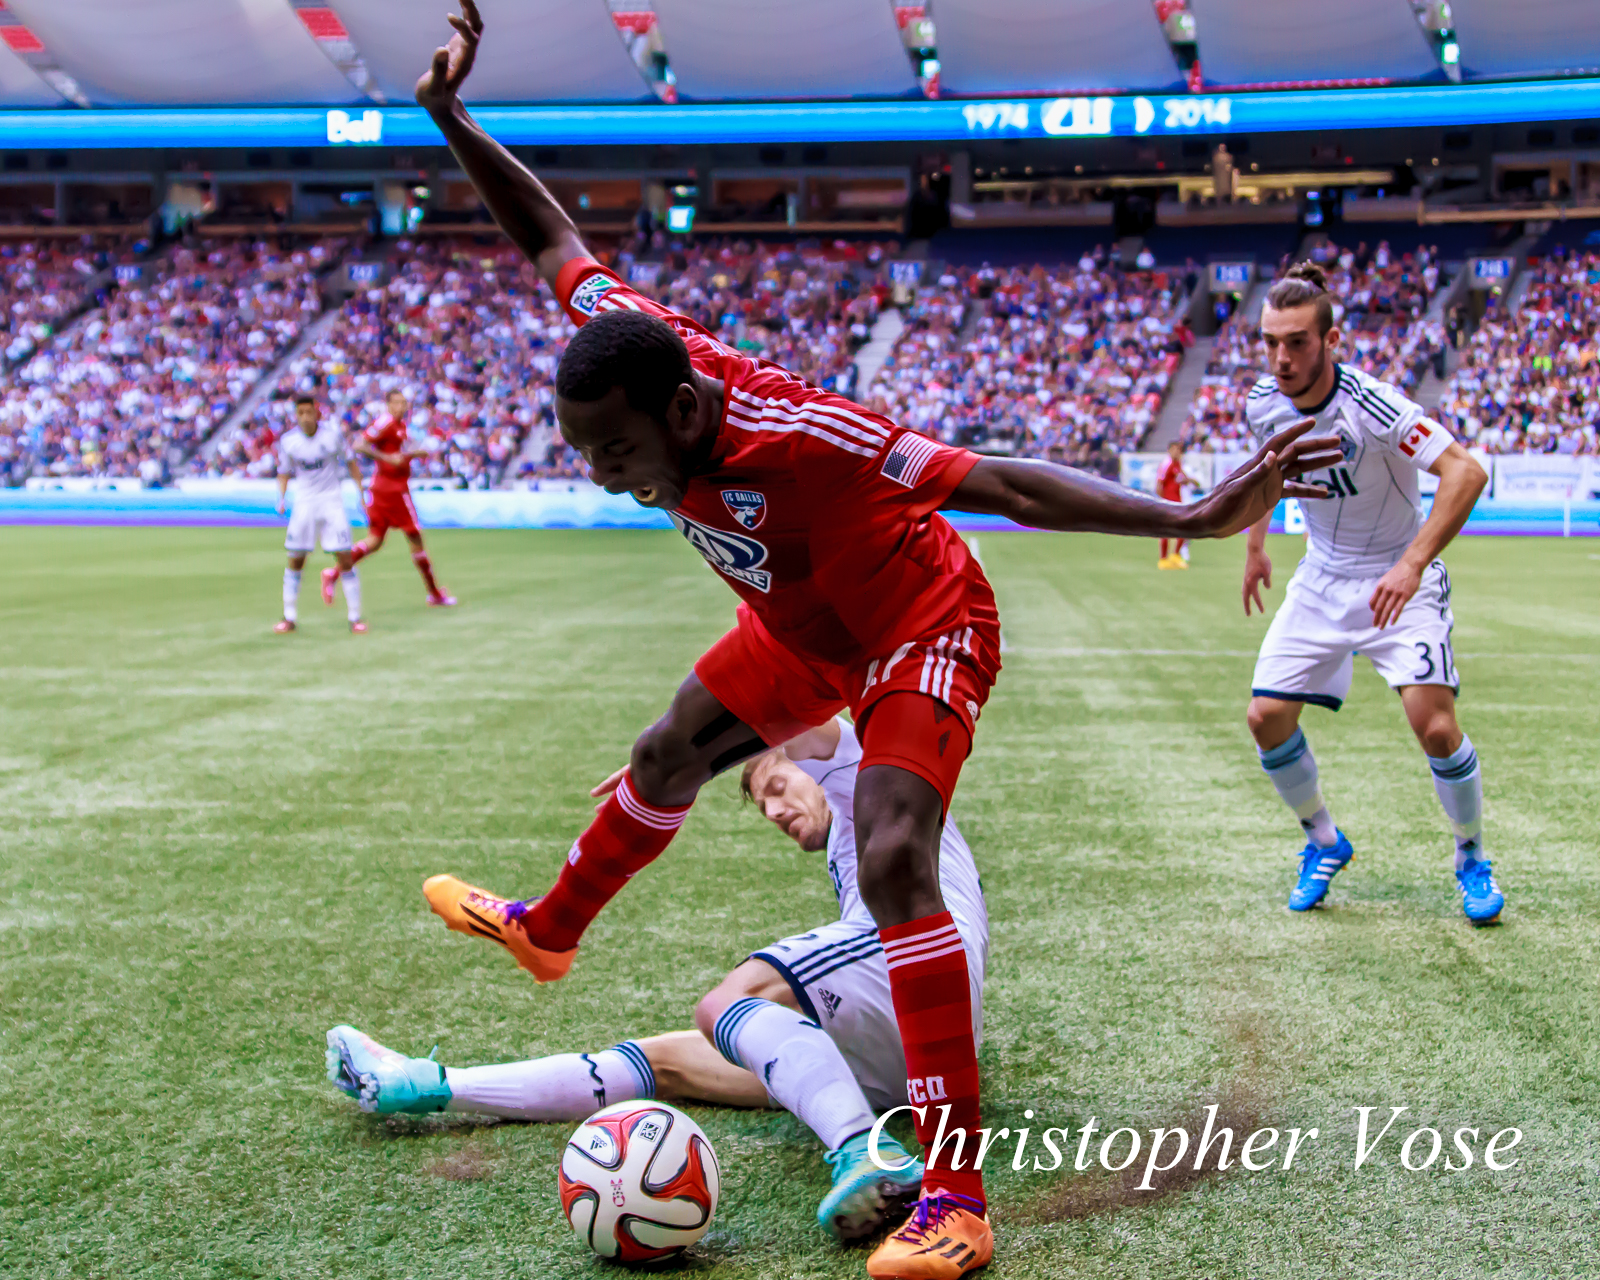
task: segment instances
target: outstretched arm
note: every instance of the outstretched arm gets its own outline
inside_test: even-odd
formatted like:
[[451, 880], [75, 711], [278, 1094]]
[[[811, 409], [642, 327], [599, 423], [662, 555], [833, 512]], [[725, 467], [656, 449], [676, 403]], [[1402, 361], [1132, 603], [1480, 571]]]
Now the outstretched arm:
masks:
[[447, 46], [436, 49], [429, 70], [417, 81], [416, 101], [428, 111], [495, 221], [552, 287], [563, 265], [572, 259], [589, 256], [576, 228], [551, 194], [526, 167], [478, 126], [457, 95], [472, 66], [484, 27], [474, 0], [461, 0], [461, 15], [448, 15], [455, 34]]
[[1314, 420], [1306, 419], [1271, 438], [1256, 455], [1203, 498], [1187, 504], [1176, 504], [1157, 499], [1077, 470], [1041, 461], [991, 458], [980, 459], [944, 505], [945, 509], [1001, 515], [1026, 526], [1063, 531], [1083, 531], [1142, 536], [1197, 538], [1229, 536], [1269, 514], [1280, 497], [1323, 498], [1331, 496], [1324, 487], [1300, 483], [1297, 478], [1311, 470], [1336, 464], [1341, 457], [1338, 436], [1307, 437]]

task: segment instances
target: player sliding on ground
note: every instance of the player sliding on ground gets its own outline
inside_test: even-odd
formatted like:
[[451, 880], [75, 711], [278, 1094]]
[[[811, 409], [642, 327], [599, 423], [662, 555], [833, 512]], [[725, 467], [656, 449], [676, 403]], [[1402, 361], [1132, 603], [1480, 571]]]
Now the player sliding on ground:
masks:
[[[426, 449], [407, 446], [406, 421], [409, 407], [402, 392], [392, 389], [386, 396], [386, 414], [372, 423], [357, 438], [353, 451], [374, 461], [375, 470], [366, 509], [369, 534], [352, 550], [352, 564], [380, 549], [390, 528], [401, 530], [410, 545], [413, 561], [427, 589], [426, 604], [445, 608], [458, 602], [444, 591], [435, 579], [409, 489], [411, 459], [426, 455]], [[327, 605], [333, 602], [336, 573], [332, 568], [324, 570], [321, 577], [322, 598]]]
[[300, 395], [294, 401], [296, 429], [286, 432], [279, 443], [278, 492], [276, 510], [283, 515], [291, 478], [293, 482], [293, 501], [285, 542], [288, 559], [283, 579], [282, 618], [273, 629], [280, 634], [297, 630], [297, 604], [304, 562], [319, 540], [324, 551], [335, 556], [336, 566], [324, 572], [325, 598], [330, 603], [329, 575], [335, 575], [344, 589], [350, 631], [360, 634], [368, 629], [361, 617], [360, 585], [351, 554], [352, 536], [340, 489], [345, 468], [360, 490], [360, 467], [346, 453], [343, 435], [334, 423], [321, 421], [317, 402], [310, 395]]
[[[1320, 792], [1317, 766], [1298, 720], [1306, 703], [1338, 711], [1351, 683], [1353, 653], [1365, 655], [1398, 696], [1433, 773], [1436, 792], [1454, 831], [1456, 874], [1467, 919], [1479, 924], [1495, 919], [1505, 904], [1482, 845], [1482, 780], [1476, 752], [1457, 724], [1455, 702], [1460, 683], [1450, 639], [1453, 624], [1450, 577], [1438, 556], [1463, 526], [1488, 478], [1481, 466], [1415, 403], [1394, 389], [1333, 357], [1340, 340], [1324, 275], [1316, 266], [1302, 262], [1269, 289], [1261, 328], [1272, 370], [1247, 395], [1246, 422], [1259, 441], [1308, 414], [1341, 441], [1342, 457], [1326, 474], [1332, 501], [1305, 509], [1309, 546], [1263, 641], [1253, 678], [1248, 720], [1264, 768], [1308, 836], [1289, 907], [1303, 912], [1323, 901], [1332, 877], [1353, 858], [1352, 844], [1335, 826]], [[1244, 611], [1261, 607], [1260, 586], [1271, 585], [1271, 564], [1264, 548], [1269, 516], [1250, 528], [1243, 587]], [[1417, 476], [1424, 469], [1440, 477], [1429, 518], [1423, 521]]]
[[[868, 1135], [875, 1113], [904, 1103], [906, 1069], [879, 932], [856, 886], [857, 843], [851, 803], [862, 750], [850, 726], [835, 719], [745, 764], [741, 785], [767, 818], [808, 853], [826, 852], [827, 868], [839, 902], [838, 920], [756, 950], [699, 1002], [694, 1018], [700, 1030], [653, 1036], [588, 1054], [559, 1054], [527, 1062], [459, 1069], [394, 1053], [347, 1026], [328, 1032], [328, 1076], [370, 1112], [474, 1111], [530, 1121], [581, 1121], [602, 1105], [635, 1098], [690, 1099], [729, 1106], [783, 1106], [810, 1127], [826, 1147], [834, 1184], [816, 1212], [823, 1227], [841, 1241], [871, 1235], [887, 1215], [919, 1193], [923, 1168], [886, 1135], [877, 1144], [881, 1165], [868, 1158]], [[988, 944], [988, 920], [973, 856], [952, 819], [944, 825], [939, 848], [939, 882], [965, 948], [975, 1040], [981, 1029], [981, 991]], [[442, 877], [429, 889], [471, 911], [471, 888]], [[593, 793], [609, 795], [624, 778], [621, 770]]]
[[[961, 935], [941, 894], [936, 858], [945, 811], [1000, 664], [998, 613], [983, 572], [940, 508], [999, 514], [1030, 526], [1154, 537], [1213, 537], [1240, 531], [1269, 512], [1281, 494], [1325, 496], [1292, 477], [1337, 460], [1336, 440], [1307, 437], [1309, 422], [1285, 431], [1203, 500], [1179, 507], [1050, 463], [990, 459], [941, 444], [717, 341], [696, 324], [632, 290], [588, 254], [573, 224], [537, 178], [476, 124], [458, 97], [483, 29], [472, 0], [464, 0], [449, 47], [439, 49], [416, 91], [496, 221], [535, 266], [578, 329], [557, 367], [556, 412], [563, 438], [581, 454], [595, 483], [670, 513], [677, 528], [741, 598], [736, 624], [694, 667], [663, 716], [635, 742], [628, 776], [575, 844], [553, 887], [527, 903], [467, 895], [433, 905], [456, 929], [498, 936], [540, 981], [567, 973], [585, 928], [610, 898], [666, 848], [709, 778], [850, 708], [864, 750], [854, 797], [859, 890], [883, 945], [919, 1140], [929, 1149], [941, 1120], [969, 1134], [980, 1125], [968, 962]], [[953, 1166], [953, 1143], [931, 1153], [918, 1208], [868, 1259], [872, 1277], [957, 1277], [988, 1263], [993, 1244], [980, 1172]]]

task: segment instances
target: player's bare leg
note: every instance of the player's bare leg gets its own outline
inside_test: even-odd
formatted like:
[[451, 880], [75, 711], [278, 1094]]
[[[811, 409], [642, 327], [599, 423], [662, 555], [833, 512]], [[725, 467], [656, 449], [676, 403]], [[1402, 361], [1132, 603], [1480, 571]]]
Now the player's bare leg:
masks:
[[664, 850], [682, 824], [700, 788], [715, 775], [768, 748], [761, 738], [729, 711], [691, 674], [680, 687], [667, 713], [639, 737], [632, 750], [629, 771], [576, 842], [550, 891], [526, 902], [500, 898], [447, 875], [431, 877], [423, 887], [431, 906], [453, 930], [484, 937], [509, 949], [522, 967], [541, 981], [553, 981], [568, 972], [583, 932], [611, 897]]
[[1497, 920], [1505, 901], [1484, 854], [1482, 835], [1483, 793], [1482, 776], [1476, 750], [1456, 722], [1455, 691], [1446, 685], [1410, 685], [1398, 689], [1409, 722], [1429, 762], [1437, 795], [1452, 826], [1455, 842], [1455, 871], [1463, 896], [1463, 911], [1475, 925]]
[[[988, 1264], [994, 1247], [981, 1173], [972, 1166], [979, 1122], [979, 1086], [966, 949], [940, 894], [937, 867], [945, 801], [929, 779], [904, 767], [870, 763], [877, 752], [876, 733], [888, 718], [929, 703], [929, 718], [959, 728], [949, 710], [918, 693], [898, 693], [881, 700], [867, 720], [863, 737], [864, 759], [855, 791], [859, 888], [879, 927], [888, 962], [892, 994], [907, 1062], [908, 1088], [927, 1167], [916, 1212], [868, 1259], [869, 1276], [953, 1279]], [[961, 741], [947, 745], [957, 763], [966, 756], [970, 739], [959, 729]], [[939, 1250], [928, 1249], [935, 1240], [948, 1237], [951, 1244]]]
[[1353, 859], [1353, 849], [1346, 837], [1337, 829], [1321, 793], [1317, 763], [1299, 723], [1303, 702], [1257, 695], [1250, 701], [1246, 721], [1256, 742], [1262, 766], [1284, 803], [1294, 812], [1308, 841], [1300, 853], [1300, 871], [1289, 901], [1290, 910], [1305, 911], [1319, 904], [1326, 895], [1333, 876]]
[[274, 632], [281, 634], [289, 633], [297, 630], [297, 602], [303, 568], [308, 552], [289, 553], [283, 580], [283, 612], [279, 622], [274, 625]]
[[[383, 546], [385, 531], [379, 530], [368, 534], [365, 538], [356, 543], [349, 555], [351, 566], [357, 563]], [[343, 565], [323, 569], [321, 576], [321, 590], [324, 603], [331, 606], [334, 599], [335, 590]]]

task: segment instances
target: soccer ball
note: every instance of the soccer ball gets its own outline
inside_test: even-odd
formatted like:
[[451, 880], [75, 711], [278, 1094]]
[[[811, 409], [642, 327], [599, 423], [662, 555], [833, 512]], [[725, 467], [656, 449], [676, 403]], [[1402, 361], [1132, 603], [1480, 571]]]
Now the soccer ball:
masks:
[[563, 1210], [579, 1238], [597, 1255], [630, 1263], [648, 1262], [672, 1256], [696, 1241], [707, 1231], [715, 1211], [720, 1187], [720, 1171], [714, 1151], [702, 1130], [688, 1116], [666, 1103], [642, 1100], [612, 1104], [589, 1117], [571, 1136], [562, 1157], [557, 1184]]

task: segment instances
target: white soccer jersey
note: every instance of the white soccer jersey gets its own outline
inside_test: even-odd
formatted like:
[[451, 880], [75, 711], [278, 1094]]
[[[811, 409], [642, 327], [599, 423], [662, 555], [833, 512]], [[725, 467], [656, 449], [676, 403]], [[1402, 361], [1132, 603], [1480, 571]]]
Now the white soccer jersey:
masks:
[[339, 497], [347, 458], [345, 439], [336, 424], [324, 421], [314, 436], [308, 437], [298, 428], [285, 432], [279, 443], [279, 475], [293, 476], [296, 505], [309, 498]]
[[[833, 756], [825, 760], [803, 760], [795, 763], [821, 785], [832, 815], [827, 851], [829, 872], [834, 884], [842, 920], [875, 929], [875, 921], [860, 896], [857, 880], [857, 852], [853, 810], [854, 790], [863, 751], [851, 725], [839, 719], [840, 739]], [[986, 907], [973, 855], [952, 818], [946, 821], [941, 838], [939, 873], [941, 893], [968, 946], [986, 951], [988, 935]]]
[[1272, 375], [1261, 378], [1246, 398], [1246, 421], [1258, 444], [1308, 415], [1318, 420], [1311, 434], [1337, 434], [1342, 438], [1343, 462], [1327, 471], [1307, 475], [1306, 480], [1328, 486], [1334, 497], [1302, 502], [1308, 533], [1307, 563], [1329, 574], [1347, 578], [1378, 577], [1392, 568], [1413, 540], [1423, 521], [1417, 473], [1429, 467], [1453, 442], [1449, 430], [1427, 418], [1421, 407], [1391, 386], [1348, 364], [1339, 364], [1332, 395], [1316, 410], [1300, 410], [1280, 391]]

